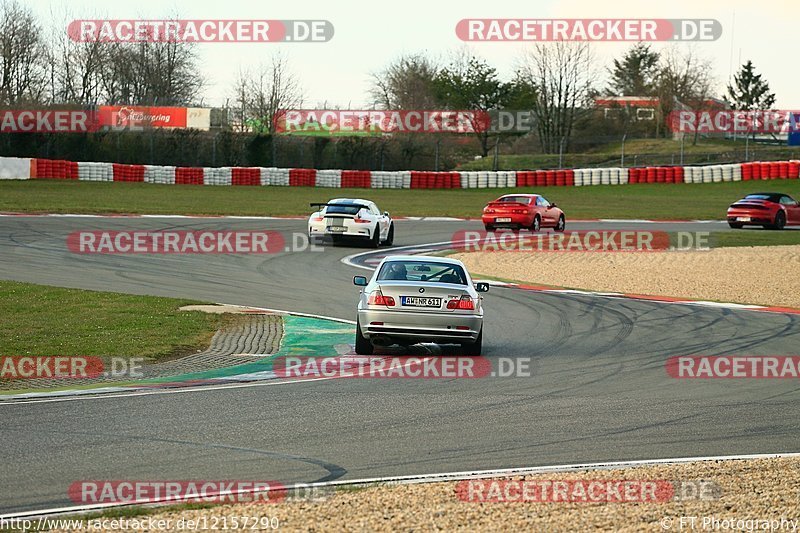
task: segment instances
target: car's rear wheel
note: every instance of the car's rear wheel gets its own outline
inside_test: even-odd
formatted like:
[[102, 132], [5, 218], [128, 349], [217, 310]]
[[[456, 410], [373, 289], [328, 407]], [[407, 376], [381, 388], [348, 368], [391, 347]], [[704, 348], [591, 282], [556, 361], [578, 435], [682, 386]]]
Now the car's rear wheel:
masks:
[[558, 232], [562, 232], [565, 231], [565, 219], [564, 214], [560, 215], [559, 219], [554, 229]]
[[740, 229], [743, 227], [743, 223], [729, 222], [729, 227], [735, 229]]
[[534, 218], [530, 227], [531, 232], [536, 232], [540, 231], [541, 227], [541, 219], [539, 215], [536, 215]]
[[485, 230], [488, 232], [493, 232], [495, 229], [495, 227], [491, 225], [487, 224], [485, 226]]
[[394, 235], [394, 226], [391, 222], [390, 227], [388, 233], [387, 238], [384, 243], [384, 244], [388, 246], [392, 246], [393, 245]]
[[774, 222], [771, 226], [771, 229], [781, 230], [785, 227], [786, 221], [786, 217], [784, 211], [779, 211], [776, 215]]
[[361, 355], [372, 355], [374, 351], [374, 348], [371, 342], [367, 338], [363, 336], [360, 325], [357, 321], [357, 326], [355, 342], [355, 348], [356, 354]]
[[380, 245], [380, 231], [378, 226], [376, 225], [374, 232], [371, 239], [370, 240], [370, 246], [374, 248], [378, 248]]
[[462, 351], [464, 355], [475, 356], [481, 355], [482, 349], [482, 329], [475, 342], [471, 343], [466, 343], [462, 344]]

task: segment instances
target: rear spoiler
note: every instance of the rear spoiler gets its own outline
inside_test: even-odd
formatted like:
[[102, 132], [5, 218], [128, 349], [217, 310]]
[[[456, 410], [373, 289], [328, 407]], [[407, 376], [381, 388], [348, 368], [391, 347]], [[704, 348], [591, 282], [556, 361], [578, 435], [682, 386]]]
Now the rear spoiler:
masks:
[[330, 206], [351, 207], [355, 207], [359, 208], [368, 209], [367, 205], [352, 203], [309, 203], [310, 207], [325, 207]]

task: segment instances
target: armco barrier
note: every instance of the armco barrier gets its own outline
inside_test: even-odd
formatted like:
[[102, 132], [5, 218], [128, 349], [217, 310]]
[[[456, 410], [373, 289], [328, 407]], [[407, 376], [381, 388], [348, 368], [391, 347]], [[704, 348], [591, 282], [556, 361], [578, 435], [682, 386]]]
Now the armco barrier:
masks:
[[0, 179], [77, 179], [85, 181], [143, 182], [157, 184], [182, 184], [218, 186], [298, 186], [331, 188], [452, 189], [585, 186], [651, 183], [709, 183], [800, 178], [800, 160], [690, 166], [637, 167], [623, 168], [616, 167], [548, 170], [431, 172], [427, 171], [391, 171], [290, 169], [270, 167], [181, 167], [91, 162], [75, 162], [34, 158], [0, 157]]

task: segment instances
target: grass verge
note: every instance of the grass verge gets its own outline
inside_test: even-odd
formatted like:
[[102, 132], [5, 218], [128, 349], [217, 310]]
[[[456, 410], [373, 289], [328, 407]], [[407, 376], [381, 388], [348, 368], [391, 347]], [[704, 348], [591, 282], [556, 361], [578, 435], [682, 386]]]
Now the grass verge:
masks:
[[211, 187], [184, 185], [159, 185], [139, 183], [99, 183], [53, 180], [5, 180], [0, 183], [0, 211], [37, 213], [136, 214], [169, 214], [277, 216], [309, 215], [309, 202], [323, 201], [335, 197], [366, 197], [376, 202], [381, 209], [390, 211], [394, 216], [432, 216], [479, 217], [485, 204], [500, 195], [515, 192], [539, 192], [564, 209], [568, 220], [587, 218], [712, 219], [723, 219], [728, 205], [748, 193], [771, 189], [800, 197], [800, 180], [789, 180], [703, 184], [638, 184], [626, 186], [551, 187], [508, 189], [334, 189], [305, 187]]
[[11, 356], [100, 356], [143, 357], [153, 361], [185, 355], [207, 347], [214, 333], [236, 318], [230, 315], [178, 311], [180, 306], [203, 303], [198, 301], [61, 288], [0, 280], [0, 314], [3, 318], [3, 334], [0, 338], [0, 355]]

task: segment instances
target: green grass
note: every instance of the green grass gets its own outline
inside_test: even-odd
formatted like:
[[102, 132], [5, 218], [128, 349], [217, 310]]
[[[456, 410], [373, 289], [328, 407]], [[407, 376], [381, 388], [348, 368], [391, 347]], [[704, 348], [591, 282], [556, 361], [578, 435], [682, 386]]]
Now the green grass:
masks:
[[3, 333], [0, 337], [0, 356], [55, 356], [102, 356], [143, 357], [154, 360], [184, 355], [206, 348], [215, 331], [232, 320], [231, 316], [179, 311], [180, 306], [201, 303], [195, 301], [70, 289], [6, 281], [0, 281], [0, 314], [3, 318]]
[[185, 185], [161, 185], [138, 183], [97, 183], [55, 180], [2, 180], [0, 184], [0, 211], [27, 212], [116, 214], [123, 213], [158, 214], [230, 215], [282, 216], [310, 214], [309, 202], [323, 201], [335, 197], [364, 197], [374, 200], [381, 209], [390, 211], [394, 216], [434, 216], [479, 217], [486, 202], [502, 194], [513, 192], [539, 192], [564, 209], [568, 220], [586, 218], [709, 219], [723, 219], [728, 205], [747, 193], [764, 190], [774, 190], [800, 197], [800, 180], [786, 180], [700, 184], [639, 184], [618, 186], [550, 187], [507, 189], [420, 189], [408, 190], [386, 189], [336, 189], [305, 187], [211, 187]]
[[786, 245], [796, 245], [800, 244], [800, 231], [788, 230], [780, 231], [768, 230], [747, 227], [743, 229], [729, 232], [714, 232], [711, 237], [709, 243], [712, 248], [719, 247], [771, 246]]
[[[680, 142], [670, 139], [628, 139], [625, 144], [625, 165], [660, 164], [679, 164], [681, 148]], [[684, 164], [737, 160], [744, 157], [745, 145], [743, 140], [736, 141], [721, 139], [702, 139], [694, 146], [689, 139], [683, 144]], [[621, 155], [621, 140], [590, 147], [578, 153], [565, 153], [562, 157], [562, 167], [567, 168], [593, 167], [602, 165], [619, 166]], [[520, 154], [518, 155], [499, 155], [498, 160], [499, 170], [525, 170], [545, 168], [558, 168], [559, 154]], [[750, 157], [762, 157], [795, 159], [800, 153], [800, 149], [794, 147], [763, 145], [754, 145], [750, 143]], [[490, 153], [488, 157], [467, 162], [459, 166], [457, 170], [493, 170], [493, 157]]]

